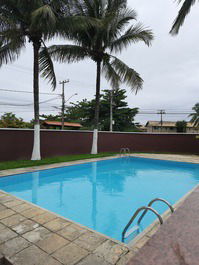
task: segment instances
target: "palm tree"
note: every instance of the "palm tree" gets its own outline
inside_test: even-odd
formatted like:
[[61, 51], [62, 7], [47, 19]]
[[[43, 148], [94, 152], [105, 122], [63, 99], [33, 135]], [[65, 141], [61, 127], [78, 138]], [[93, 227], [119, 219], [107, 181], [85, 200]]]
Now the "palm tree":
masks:
[[178, 0], [179, 4], [180, 3], [183, 1], [183, 2], [182, 6], [178, 13], [178, 15], [175, 20], [173, 24], [172, 28], [170, 32], [173, 36], [174, 35], [178, 34], [179, 31], [181, 26], [183, 25], [186, 17], [190, 11], [193, 4], [194, 5], [196, 1], [196, 0]]
[[19, 57], [27, 42], [31, 42], [33, 47], [33, 55], [34, 59], [33, 66], [33, 82], [34, 104], [34, 140], [32, 156], [32, 160], [41, 160], [40, 149], [40, 135], [39, 112], [39, 52], [42, 46], [46, 55], [46, 59], [48, 62], [48, 68], [43, 65], [41, 70], [45, 71], [45, 74], [50, 76], [50, 80], [54, 89], [56, 86], [56, 81], [52, 63], [47, 51], [44, 41], [49, 39], [54, 33], [56, 29], [58, 15], [59, 5], [61, 1], [54, 0], [50, 1], [46, 0], [0, 0], [0, 66], [15, 61]]
[[101, 73], [105, 73], [105, 78], [110, 82], [113, 88], [118, 88], [120, 83], [125, 83], [131, 87], [135, 92], [142, 88], [143, 81], [139, 74], [133, 69], [127, 65], [113, 54], [120, 52], [129, 45], [141, 41], [149, 46], [153, 38], [152, 30], [144, 29], [140, 23], [132, 24], [126, 29], [130, 21], [136, 21], [136, 12], [126, 7], [126, 0], [81, 0], [83, 1], [74, 0], [74, 5], [72, 10], [73, 15], [86, 17], [96, 22], [85, 30], [72, 31], [70, 35], [66, 34], [62, 37], [72, 40], [74, 44], [54, 45], [48, 48], [49, 53], [57, 62], [77, 62], [89, 58], [95, 62], [97, 67], [96, 74], [95, 116], [94, 121], [94, 126], [93, 141], [91, 153], [93, 154], [97, 154], [97, 146], [100, 100], [100, 87]]
[[195, 112], [191, 114], [188, 116], [192, 117], [190, 121], [191, 122], [192, 122], [195, 127], [199, 126], [199, 103], [196, 103], [194, 107], [191, 109]]

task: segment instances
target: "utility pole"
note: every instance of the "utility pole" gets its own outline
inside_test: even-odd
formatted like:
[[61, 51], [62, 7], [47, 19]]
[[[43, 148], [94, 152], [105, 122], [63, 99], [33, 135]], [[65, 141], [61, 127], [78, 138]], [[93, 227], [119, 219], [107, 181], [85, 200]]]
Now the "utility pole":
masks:
[[110, 130], [112, 133], [113, 129], [113, 89], [111, 89], [110, 92]]
[[159, 110], [158, 110], [157, 114], [160, 114], [161, 116], [160, 125], [161, 123], [161, 130], [162, 132], [163, 120], [163, 114], [166, 114], [165, 110], [161, 110], [163, 109]]
[[58, 83], [62, 85], [62, 95], [61, 93], [62, 101], [62, 107], [61, 111], [62, 115], [61, 114], [62, 120], [62, 130], [64, 130], [64, 119], [65, 105], [65, 94], [64, 87], [65, 89], [65, 84], [69, 82], [69, 79], [63, 81], [61, 81]]

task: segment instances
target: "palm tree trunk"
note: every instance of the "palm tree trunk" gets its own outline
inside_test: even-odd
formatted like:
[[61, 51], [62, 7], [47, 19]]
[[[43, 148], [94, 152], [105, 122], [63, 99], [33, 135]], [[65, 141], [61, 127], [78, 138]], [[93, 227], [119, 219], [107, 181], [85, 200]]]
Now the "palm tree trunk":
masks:
[[32, 155], [31, 160], [41, 160], [40, 149], [40, 131], [39, 112], [39, 55], [40, 43], [39, 41], [35, 41], [34, 43], [33, 41], [34, 60], [34, 66], [33, 64], [34, 71], [33, 84], [34, 102], [34, 138]]
[[100, 90], [101, 72], [101, 61], [97, 61], [97, 70], [96, 85], [96, 89], [95, 106], [95, 116], [94, 123], [93, 140], [92, 145], [91, 154], [97, 154], [98, 152], [98, 128], [99, 118], [100, 100]]

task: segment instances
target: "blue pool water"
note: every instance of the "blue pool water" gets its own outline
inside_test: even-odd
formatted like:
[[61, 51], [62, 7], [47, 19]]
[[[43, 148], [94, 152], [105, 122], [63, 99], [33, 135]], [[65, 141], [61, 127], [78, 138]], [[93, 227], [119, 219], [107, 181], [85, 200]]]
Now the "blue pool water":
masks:
[[[137, 208], [147, 204], [152, 199], [156, 197], [164, 198], [173, 204], [199, 183], [199, 165], [185, 163], [129, 157], [121, 158], [77, 165], [29, 173], [14, 175], [8, 177], [0, 178], [0, 189], [10, 193], [70, 219], [107, 235], [113, 238], [121, 240], [121, 234], [123, 229]], [[156, 219], [152, 213], [148, 213], [142, 222], [142, 227], [145, 228]], [[162, 214], [167, 208], [160, 202], [156, 202], [153, 207]]]

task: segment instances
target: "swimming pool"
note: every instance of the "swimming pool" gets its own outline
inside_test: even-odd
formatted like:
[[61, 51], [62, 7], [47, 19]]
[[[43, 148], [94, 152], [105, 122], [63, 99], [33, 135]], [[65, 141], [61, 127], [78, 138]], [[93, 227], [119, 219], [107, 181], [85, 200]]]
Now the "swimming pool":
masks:
[[[152, 199], [158, 197], [164, 198], [172, 204], [176, 202], [195, 186], [199, 183], [199, 165], [195, 164], [158, 160], [132, 157], [119, 158], [64, 167], [21, 174], [0, 178], [0, 189], [10, 193], [23, 199], [29, 201], [49, 210], [111, 237], [120, 240], [122, 231], [137, 208], [147, 204]], [[152, 214], [148, 212], [142, 222], [142, 227], [145, 228], [157, 218]], [[156, 202], [152, 207], [162, 214], [168, 208], [161, 203]]]

